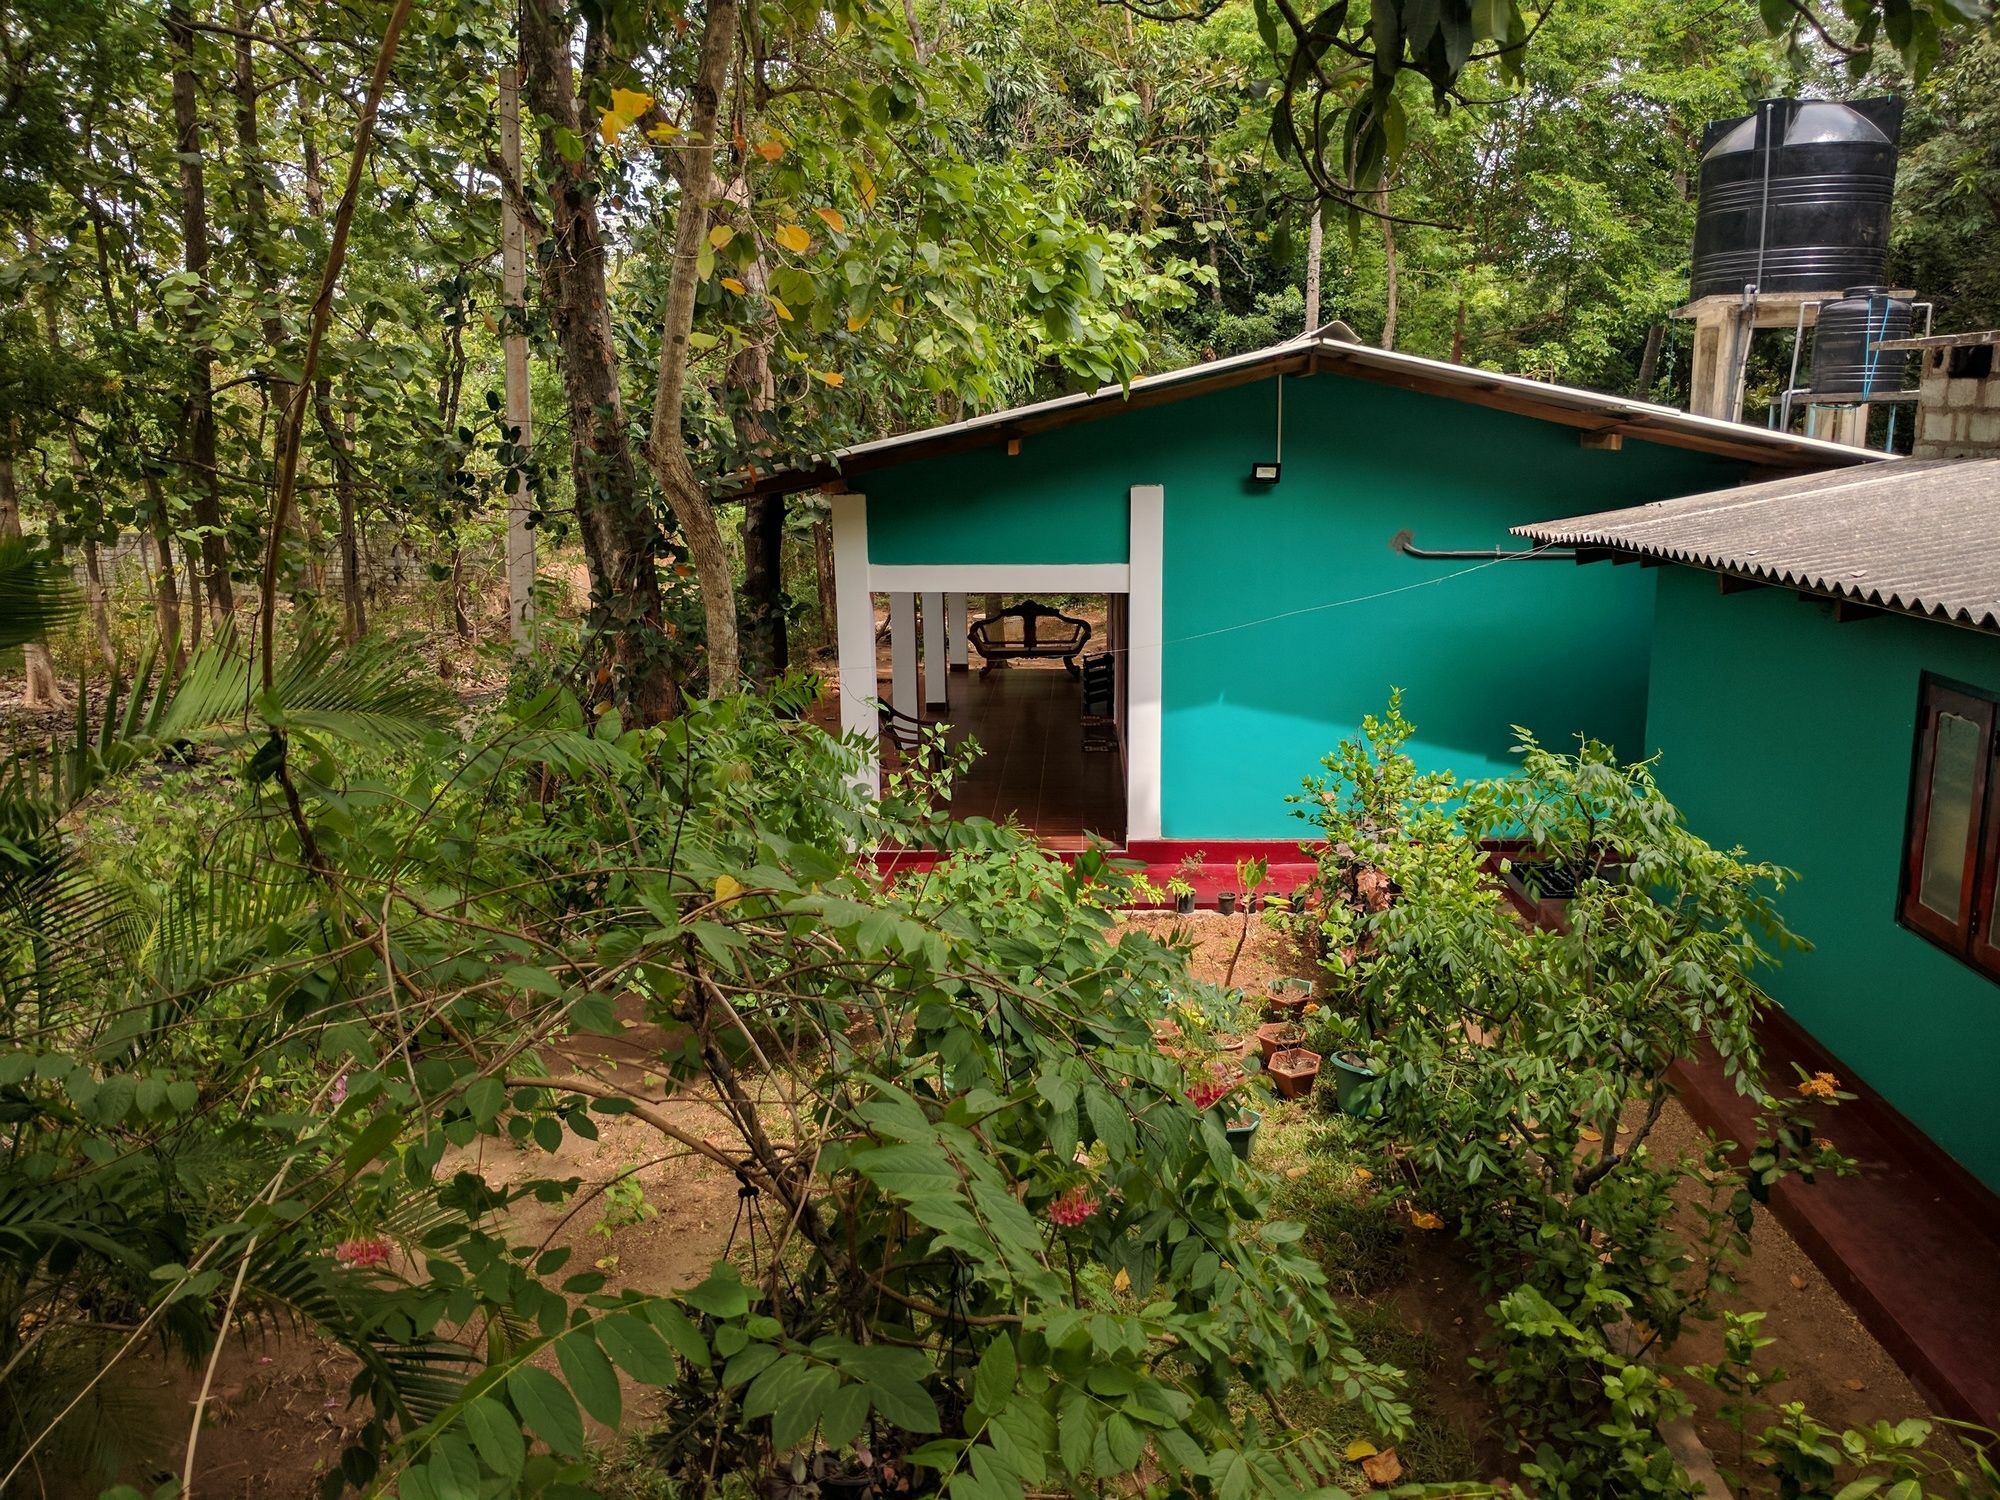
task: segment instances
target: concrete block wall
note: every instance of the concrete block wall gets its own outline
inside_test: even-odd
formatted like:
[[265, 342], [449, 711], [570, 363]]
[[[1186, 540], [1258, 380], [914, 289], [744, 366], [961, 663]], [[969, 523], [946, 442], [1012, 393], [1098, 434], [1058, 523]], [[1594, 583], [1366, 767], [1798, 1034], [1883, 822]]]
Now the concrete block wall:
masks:
[[1993, 345], [1959, 349], [1936, 348], [1923, 351], [1913, 458], [1955, 458], [1990, 457], [2000, 453], [2000, 362], [1993, 359]]

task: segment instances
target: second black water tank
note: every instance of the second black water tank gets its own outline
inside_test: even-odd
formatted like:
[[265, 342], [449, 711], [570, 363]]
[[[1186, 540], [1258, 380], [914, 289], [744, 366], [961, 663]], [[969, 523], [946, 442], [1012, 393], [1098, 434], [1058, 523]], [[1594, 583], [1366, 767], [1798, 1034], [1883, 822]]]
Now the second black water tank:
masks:
[[1909, 301], [1887, 295], [1887, 289], [1877, 286], [1848, 288], [1842, 297], [1821, 305], [1813, 335], [1810, 398], [1815, 404], [1844, 405], [1859, 403], [1877, 394], [1901, 390], [1908, 362], [1907, 352], [1879, 352], [1878, 343], [1910, 336], [1913, 306]]
[[1766, 99], [1751, 115], [1709, 124], [1704, 133], [1692, 280], [1692, 296], [1740, 295], [1748, 284], [1763, 292], [1829, 292], [1880, 281], [1886, 256], [1903, 100], [1885, 97], [1842, 103], [1813, 100]]

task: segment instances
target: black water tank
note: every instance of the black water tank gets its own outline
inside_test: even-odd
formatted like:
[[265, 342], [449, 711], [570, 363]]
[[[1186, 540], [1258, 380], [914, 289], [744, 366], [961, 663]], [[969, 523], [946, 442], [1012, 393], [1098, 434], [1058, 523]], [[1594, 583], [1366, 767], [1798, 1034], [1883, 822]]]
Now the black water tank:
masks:
[[1821, 305], [1813, 337], [1810, 401], [1824, 405], [1852, 405], [1866, 400], [1874, 393], [1901, 390], [1909, 355], [1901, 352], [1881, 353], [1872, 347], [1882, 341], [1908, 338], [1912, 321], [1912, 305], [1908, 300], [1891, 297], [1882, 286], [1861, 286], [1847, 289], [1841, 298]]
[[1767, 99], [1750, 115], [1707, 125], [1704, 135], [1692, 277], [1692, 296], [1739, 295], [1752, 283], [1762, 292], [1828, 292], [1881, 281], [1887, 246], [1903, 100], [1888, 97], [1846, 102]]

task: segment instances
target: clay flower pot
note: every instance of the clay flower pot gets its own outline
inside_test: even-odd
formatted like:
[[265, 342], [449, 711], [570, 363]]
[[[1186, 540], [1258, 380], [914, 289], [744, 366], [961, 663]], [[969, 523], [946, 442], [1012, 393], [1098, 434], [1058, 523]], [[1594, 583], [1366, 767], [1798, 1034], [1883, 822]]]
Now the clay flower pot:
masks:
[[1267, 1069], [1280, 1097], [1289, 1100], [1299, 1099], [1309, 1094], [1318, 1075], [1321, 1063], [1321, 1056], [1307, 1049], [1295, 1047], [1275, 1052], [1271, 1057]]
[[1268, 1021], [1298, 1021], [1303, 1015], [1306, 1006], [1311, 1003], [1313, 997], [1310, 987], [1287, 987], [1270, 991], [1264, 999], [1264, 1014]]
[[1267, 1065], [1277, 1052], [1297, 1048], [1302, 1045], [1305, 1037], [1304, 1026], [1294, 1021], [1266, 1021], [1258, 1027], [1256, 1035], [1261, 1056]]

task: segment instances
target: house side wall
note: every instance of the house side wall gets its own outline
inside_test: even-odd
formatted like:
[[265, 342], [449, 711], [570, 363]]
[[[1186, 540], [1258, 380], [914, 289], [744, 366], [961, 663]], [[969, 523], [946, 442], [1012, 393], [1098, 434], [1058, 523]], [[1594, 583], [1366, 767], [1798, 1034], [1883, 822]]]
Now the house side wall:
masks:
[[1522, 547], [1508, 527], [1573, 511], [1689, 493], [1734, 483], [1741, 469], [1730, 462], [1629, 441], [1619, 453], [1582, 449], [1572, 428], [1378, 385], [1324, 376], [1287, 383], [1282, 483], [1261, 491], [1246, 482], [1251, 462], [1272, 456], [1270, 387], [1223, 392], [1230, 414], [1203, 422], [1214, 437], [1180, 473], [1167, 476], [1165, 833], [1172, 838], [1282, 837], [1300, 830], [1281, 800], [1400, 686], [1419, 763], [1473, 777], [1510, 772], [1513, 724], [1558, 744], [1581, 732], [1631, 747], [1641, 736], [1651, 618], [1651, 580], [1633, 569], [1580, 568], [1569, 562], [1419, 562], [1390, 549], [1391, 537], [1407, 528], [1420, 548], [1461, 550]]
[[1253, 487], [1250, 465], [1276, 457], [1275, 384], [1268, 380], [1026, 437], [1015, 457], [996, 447], [874, 471], [854, 481], [868, 495], [871, 564], [1128, 563], [1131, 486], [1164, 487], [1162, 837], [1197, 840], [1286, 838], [1304, 831], [1284, 803], [1325, 754], [1401, 686], [1423, 765], [1478, 776], [1510, 770], [1511, 725], [1522, 724], [1556, 744], [1582, 731], [1636, 749], [1643, 735], [1652, 579], [1635, 568], [1417, 562], [1390, 549], [1391, 536], [1408, 528], [1422, 547], [1516, 549], [1510, 525], [1721, 487], [1741, 478], [1740, 464], [1628, 439], [1619, 453], [1583, 449], [1572, 428], [1362, 381], [1326, 375], [1286, 380], [1282, 482]]
[[1829, 609], [1768, 589], [1721, 597], [1710, 575], [1670, 568], [1660, 578], [1647, 738], [1662, 754], [1660, 784], [1704, 838], [1799, 872], [1778, 903], [1788, 925], [1816, 946], [1767, 976], [1770, 993], [1826, 1048], [1990, 1187], [2000, 1188], [2000, 988], [1896, 922], [1920, 674], [1929, 671], [2000, 692], [2000, 639], [1894, 616], [1836, 625]]

